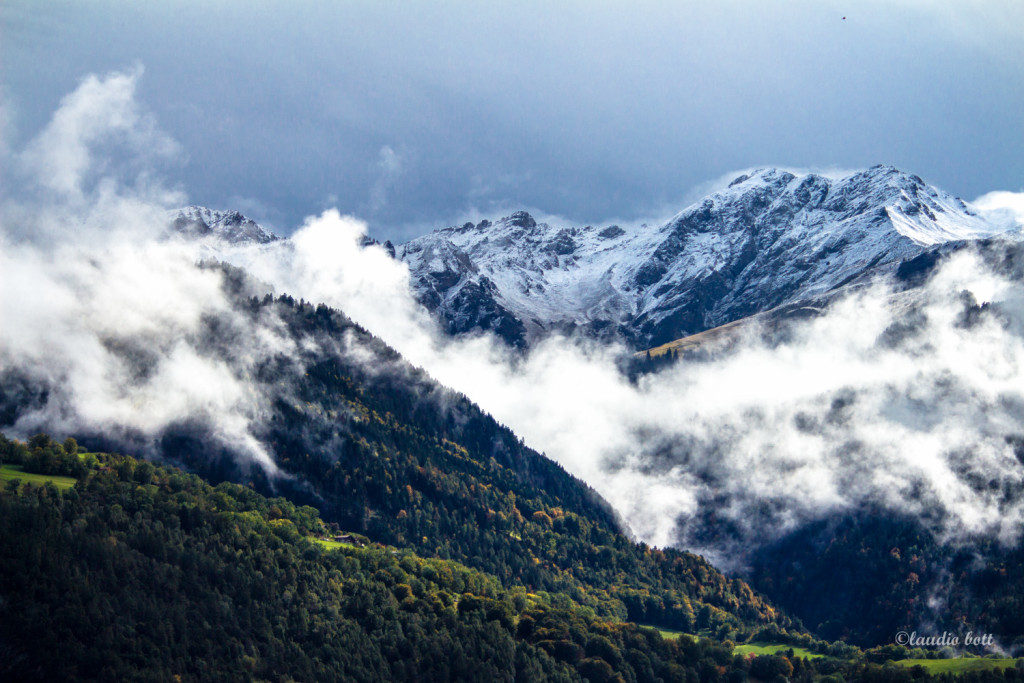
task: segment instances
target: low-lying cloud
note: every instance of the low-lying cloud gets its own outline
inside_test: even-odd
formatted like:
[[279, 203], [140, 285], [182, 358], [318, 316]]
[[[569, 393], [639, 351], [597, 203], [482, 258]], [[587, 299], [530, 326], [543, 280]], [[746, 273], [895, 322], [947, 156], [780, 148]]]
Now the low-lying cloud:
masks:
[[972, 202], [985, 216], [989, 220], [995, 224], [1004, 226], [1010, 229], [1020, 230], [1024, 223], [1024, 192], [994, 191], [983, 195]]
[[329, 211], [297, 231], [293, 245], [247, 250], [229, 257], [284, 290], [341, 308], [445, 384], [465, 393], [528, 441], [606, 495], [639, 537], [659, 545], [682, 544], [722, 559], [740, 545], [784, 533], [823, 514], [854, 510], [869, 504], [913, 514], [950, 541], [981, 534], [1016, 543], [1024, 520], [1021, 462], [1017, 453], [1024, 426], [1024, 290], [1019, 283], [994, 274], [970, 251], [951, 259], [923, 290], [897, 295], [882, 283], [839, 300], [821, 317], [793, 325], [784, 343], [768, 344], [753, 327], [742, 341], [706, 360], [681, 363], [631, 383], [616, 366], [622, 350], [560, 338], [547, 339], [523, 357], [512, 357], [489, 336], [452, 340], [441, 336], [410, 297], [404, 265], [388, 259], [378, 247], [357, 247], [364, 225]]
[[181, 204], [184, 196], [155, 181], [144, 163], [136, 174], [123, 178], [110, 174], [100, 150], [110, 141], [137, 150], [139, 160], [175, 148], [135, 102], [134, 92], [140, 69], [85, 79], [76, 91], [64, 99], [52, 121], [20, 157], [27, 195], [4, 202], [0, 241], [0, 315], [4, 322], [0, 342], [0, 372], [6, 393], [15, 393], [21, 384], [45, 387], [49, 394], [20, 415], [13, 431], [23, 434], [42, 429], [65, 433], [102, 429], [144, 436], [140, 448], [167, 426], [183, 420], [201, 419], [212, 426], [214, 435], [271, 472], [277, 470], [270, 452], [252, 436], [250, 424], [262, 411], [261, 399], [246, 378], [255, 359], [268, 353], [287, 351], [285, 338], [272, 334], [272, 324], [240, 338], [232, 365], [203, 352], [200, 334], [204, 320], [214, 316], [229, 321], [236, 317], [223, 293], [220, 271], [196, 268], [196, 246], [161, 238], [167, 230], [166, 209]]
[[[793, 324], [782, 341], [766, 342], [755, 326], [731, 346], [632, 381], [619, 370], [624, 349], [553, 336], [518, 356], [487, 335], [451, 340], [412, 298], [407, 268], [376, 246], [362, 246], [366, 224], [333, 210], [311, 218], [288, 240], [260, 246], [223, 247], [219, 255], [280, 292], [339, 308], [444, 384], [462, 392], [608, 498], [638, 537], [657, 545], [683, 545], [728, 564], [745, 544], [762, 542], [824, 515], [874, 505], [909, 513], [948, 541], [983, 535], [1016, 544], [1024, 521], [1024, 338], [1024, 290], [1020, 281], [997, 274], [968, 250], [950, 259], [922, 289], [898, 294], [882, 283], [842, 298], [816, 319]], [[19, 434], [40, 428], [66, 432], [105, 425], [153, 434], [178, 420], [198, 416], [216, 425], [216, 437], [272, 473], [275, 457], [254, 435], [254, 426], [266, 409], [251, 372], [262, 357], [296, 352], [273, 320], [237, 320], [221, 289], [221, 271], [196, 267], [196, 245], [165, 239], [166, 210], [184, 199], [141, 173], [128, 182], [103, 176], [93, 141], [116, 134], [125, 120], [130, 140], [161, 139], [127, 95], [138, 73], [88, 79], [64, 104], [44, 134], [87, 152], [41, 158], [50, 143], [30, 144], [29, 167], [51, 169], [60, 202], [5, 204], [0, 260], [3, 281], [0, 371], [43, 374], [56, 393], [14, 425]], [[204, 354], [198, 331], [211, 315], [239, 326], [231, 361]], [[92, 98], [117, 114], [113, 131], [67, 124], [66, 109], [92, 110]]]

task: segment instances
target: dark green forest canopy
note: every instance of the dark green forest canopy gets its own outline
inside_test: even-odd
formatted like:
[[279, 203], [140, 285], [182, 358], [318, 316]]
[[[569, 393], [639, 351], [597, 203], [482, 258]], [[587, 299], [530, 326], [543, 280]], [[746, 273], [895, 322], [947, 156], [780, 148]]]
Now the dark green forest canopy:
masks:
[[[61, 494], [53, 485], [35, 486], [12, 481], [0, 490], [0, 678], [7, 680], [182, 680], [490, 680], [686, 680], [704, 670], [744, 670], [750, 663], [731, 654], [731, 647], [685, 638], [664, 641], [656, 631], [596, 618], [592, 610], [564, 597], [506, 587], [494, 577], [449, 560], [425, 559], [408, 551], [376, 545], [325, 550], [310, 538], [327, 530], [316, 511], [281, 498], [268, 499], [243, 486], [227, 483], [213, 487], [194, 475], [121, 456], [90, 454], [74, 488]], [[33, 450], [5, 439], [0, 444], [5, 459], [22, 459]]]
[[[930, 680], [927, 670], [878, 665], [862, 658], [807, 660], [788, 654], [736, 656], [731, 644], [687, 637], [664, 639], [655, 629], [606, 620], [567, 596], [505, 586], [495, 577], [450, 560], [424, 558], [408, 550], [374, 544], [326, 550], [313, 539], [329, 529], [314, 509], [280, 498], [269, 499], [244, 486], [228, 483], [212, 486], [195, 475], [122, 456], [89, 453], [79, 457], [75, 443], [56, 444], [41, 434], [31, 447], [0, 437], [0, 457], [27, 469], [46, 469], [56, 460], [78, 459], [77, 484], [68, 490], [10, 480], [0, 490], [0, 680], [365, 681], [736, 681], [773, 678], [893, 681]], [[976, 671], [963, 678], [973, 681], [1024, 680], [1017, 670]], [[845, 658], [857, 654], [833, 644]]]

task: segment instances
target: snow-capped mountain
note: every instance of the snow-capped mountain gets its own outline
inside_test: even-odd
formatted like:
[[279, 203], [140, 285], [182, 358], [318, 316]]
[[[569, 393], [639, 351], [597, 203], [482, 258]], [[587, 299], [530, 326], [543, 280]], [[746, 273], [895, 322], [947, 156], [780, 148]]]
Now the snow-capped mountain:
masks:
[[397, 247], [396, 256], [409, 265], [418, 298], [446, 322], [453, 333], [490, 328], [513, 344], [522, 345], [534, 336], [555, 330], [582, 329], [593, 334], [620, 334], [638, 348], [649, 347], [775, 307], [818, 296], [852, 281], [895, 270], [899, 263], [939, 243], [988, 237], [1004, 229], [991, 225], [966, 203], [890, 166], [878, 166], [837, 179], [766, 168], [737, 178], [727, 188], [689, 206], [662, 225], [561, 227], [537, 222], [523, 211], [498, 220], [441, 229]]
[[219, 211], [199, 206], [191, 206], [170, 212], [169, 219], [173, 230], [189, 237], [196, 238], [212, 237], [233, 244], [253, 243], [264, 244], [278, 240], [278, 236], [266, 230], [254, 221], [235, 211]]

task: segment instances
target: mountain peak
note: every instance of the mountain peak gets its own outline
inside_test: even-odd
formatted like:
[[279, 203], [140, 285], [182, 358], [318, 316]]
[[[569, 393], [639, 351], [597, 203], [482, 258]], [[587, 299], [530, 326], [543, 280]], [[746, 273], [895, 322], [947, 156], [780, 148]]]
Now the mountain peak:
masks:
[[743, 184], [755, 185], [776, 185], [789, 183], [795, 176], [791, 173], [782, 169], [771, 167], [765, 167], [752, 170], [737, 177], [729, 183], [728, 188], [730, 189]]
[[898, 174], [903, 173], [893, 165], [881, 164], [877, 164], [865, 170], [865, 173], [880, 175], [885, 175]]
[[194, 205], [168, 212], [172, 230], [188, 237], [197, 238], [211, 237], [233, 244], [265, 244], [278, 240], [278, 236], [266, 230], [254, 221], [234, 210], [220, 211]]
[[598, 228], [539, 224], [528, 212], [518, 211], [493, 223], [438, 231], [414, 240], [398, 249], [398, 258], [408, 263], [419, 298], [458, 331], [471, 331], [464, 321], [499, 319], [516, 330], [515, 343], [555, 330], [588, 330], [596, 335], [619, 334], [642, 349], [784, 304], [818, 297], [850, 282], [891, 272], [903, 259], [915, 257], [934, 244], [990, 236], [998, 231], [962, 201], [893, 166], [879, 165], [843, 176], [801, 173], [770, 167], [748, 171], [734, 179], [728, 187], [697, 201], [661, 225]]
[[511, 226], [526, 228], [531, 229], [537, 226], [537, 222], [535, 220], [528, 212], [520, 210], [515, 212], [501, 221]]

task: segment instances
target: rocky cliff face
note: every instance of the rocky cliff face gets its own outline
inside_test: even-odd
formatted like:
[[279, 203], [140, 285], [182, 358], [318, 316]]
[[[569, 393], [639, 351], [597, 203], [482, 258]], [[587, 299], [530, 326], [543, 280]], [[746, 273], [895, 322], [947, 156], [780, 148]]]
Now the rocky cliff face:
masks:
[[418, 298], [456, 333], [489, 328], [515, 346], [552, 331], [582, 331], [593, 336], [618, 336], [638, 348], [652, 346], [778, 306], [818, 296], [855, 280], [893, 272], [900, 262], [940, 243], [990, 236], [998, 231], [966, 203], [892, 167], [879, 166], [838, 179], [767, 169], [738, 177], [726, 189], [703, 198], [660, 226], [551, 227], [520, 211], [502, 219], [442, 229], [398, 246], [395, 255], [409, 265]]

